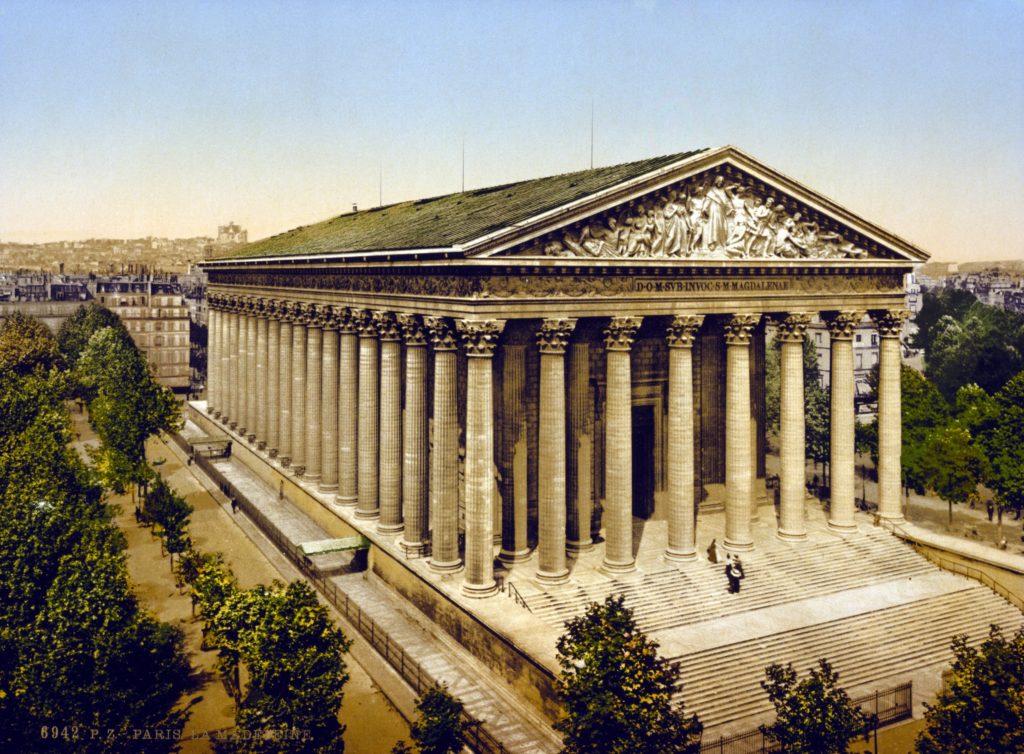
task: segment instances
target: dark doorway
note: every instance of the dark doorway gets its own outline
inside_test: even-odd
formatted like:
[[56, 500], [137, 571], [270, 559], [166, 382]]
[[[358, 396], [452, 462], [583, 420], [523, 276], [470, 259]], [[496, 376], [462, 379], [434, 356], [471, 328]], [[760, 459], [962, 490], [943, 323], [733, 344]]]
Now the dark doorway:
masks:
[[634, 406], [632, 410], [632, 448], [633, 482], [632, 486], [633, 500], [633, 515], [643, 519], [648, 519], [654, 511], [654, 406]]

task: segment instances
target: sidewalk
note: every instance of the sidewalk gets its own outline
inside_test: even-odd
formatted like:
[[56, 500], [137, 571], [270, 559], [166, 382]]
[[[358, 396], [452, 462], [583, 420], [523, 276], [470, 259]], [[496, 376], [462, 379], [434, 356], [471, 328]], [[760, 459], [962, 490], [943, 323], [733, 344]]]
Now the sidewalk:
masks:
[[[512, 689], [506, 688], [469, 653], [444, 636], [423, 617], [408, 608], [402, 599], [363, 572], [330, 577], [328, 581], [341, 592], [366, 615], [385, 630], [391, 643], [397, 645], [435, 680], [446, 683], [453, 694], [461, 700], [470, 714], [483, 722], [484, 728], [510, 752], [528, 754], [553, 754], [561, 749], [561, 742], [546, 720], [537, 712], [518, 699]], [[243, 465], [228, 459], [214, 462], [215, 469], [237, 488], [287, 541], [294, 545], [332, 538], [323, 528]], [[240, 509], [234, 518], [250, 537], [254, 537], [255, 526]], [[200, 431], [193, 425], [188, 425], [182, 434]], [[173, 452], [183, 458], [182, 450], [172, 445]], [[386, 692], [391, 693], [391, 684], [383, 685]], [[260, 535], [268, 547], [274, 546]], [[381, 660], [382, 664], [394, 675], [389, 666]], [[193, 465], [193, 473], [202, 473]], [[288, 563], [282, 554], [277, 557]]]

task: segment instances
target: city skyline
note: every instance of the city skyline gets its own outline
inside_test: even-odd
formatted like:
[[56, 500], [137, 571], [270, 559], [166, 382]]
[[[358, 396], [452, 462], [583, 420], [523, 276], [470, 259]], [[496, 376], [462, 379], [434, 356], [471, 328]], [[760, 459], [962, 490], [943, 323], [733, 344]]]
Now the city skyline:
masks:
[[733, 145], [927, 251], [939, 262], [1024, 258], [1024, 244], [1007, 221], [1024, 202], [1024, 6], [1013, 2], [877, 3], [819, 6], [806, 3], [525, 3], [244, 4], [85, 4], [0, 2], [0, 212], [0, 241], [27, 243], [88, 238], [194, 237], [232, 219], [248, 229], [253, 240], [359, 208], [460, 191], [477, 188], [590, 167], [610, 164], [702, 147]]

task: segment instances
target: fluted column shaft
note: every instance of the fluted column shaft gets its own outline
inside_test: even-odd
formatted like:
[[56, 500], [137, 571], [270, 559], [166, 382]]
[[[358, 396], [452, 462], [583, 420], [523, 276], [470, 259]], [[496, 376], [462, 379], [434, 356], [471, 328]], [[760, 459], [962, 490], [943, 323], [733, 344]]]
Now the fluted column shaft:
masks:
[[251, 442], [255, 442], [258, 409], [257, 404], [257, 373], [256, 369], [257, 343], [257, 302], [253, 301], [247, 313], [245, 326], [246, 332], [246, 345], [245, 356], [246, 368], [245, 391], [245, 415], [246, 437]]
[[268, 432], [268, 384], [267, 377], [269, 357], [268, 327], [269, 323], [267, 313], [265, 301], [259, 312], [256, 322], [255, 386], [256, 404], [254, 429], [259, 449], [266, 448]]
[[338, 322], [337, 314], [333, 309], [327, 313], [325, 326], [322, 333], [322, 357], [321, 400], [322, 412], [321, 433], [322, 474], [319, 489], [325, 492], [335, 492], [338, 488], [338, 457], [339, 451], [338, 432], [339, 422], [338, 409], [339, 387], [339, 360], [338, 349], [339, 345]]
[[527, 538], [528, 500], [527, 480], [528, 476], [526, 404], [526, 346], [522, 344], [504, 344], [502, 348], [502, 440], [501, 444], [502, 538], [501, 559], [506, 562], [519, 562], [530, 556]]
[[388, 535], [402, 531], [402, 417], [401, 404], [402, 360], [401, 333], [395, 314], [382, 311], [379, 315], [380, 347], [380, 421], [379, 425], [380, 447], [379, 473], [380, 515], [378, 530]]
[[493, 576], [494, 474], [493, 355], [494, 348], [504, 325], [504, 321], [494, 320], [474, 321], [458, 320], [458, 326], [467, 354], [466, 437], [465, 475], [466, 501], [465, 573], [462, 588], [463, 595], [476, 598], [489, 596], [498, 590]]
[[359, 413], [358, 400], [359, 340], [356, 327], [356, 320], [351, 309], [345, 309], [339, 316], [339, 376], [338, 405], [339, 485], [336, 503], [345, 506], [356, 506], [358, 498], [357, 476], [358, 472], [358, 419]]
[[249, 404], [248, 381], [248, 316], [249, 304], [247, 299], [242, 305], [238, 313], [238, 354], [237, 358], [238, 368], [238, 402], [236, 416], [238, 433], [244, 437], [249, 431], [248, 421], [249, 417], [248, 408]]
[[232, 429], [237, 428], [240, 418], [239, 410], [241, 406], [240, 393], [240, 322], [241, 316], [237, 309], [238, 304], [236, 302], [228, 316], [228, 337], [226, 342], [228, 351], [229, 395], [229, 405], [227, 411], [227, 418]]
[[376, 518], [379, 514], [379, 438], [378, 433], [379, 411], [379, 352], [377, 336], [377, 324], [371, 311], [362, 311], [360, 315], [359, 328], [359, 395], [358, 418], [358, 499], [356, 515], [361, 518]]
[[293, 352], [293, 322], [294, 304], [284, 303], [282, 307], [282, 316], [280, 328], [279, 388], [280, 392], [278, 407], [278, 421], [279, 435], [278, 442], [279, 458], [282, 466], [290, 466], [292, 454], [292, 424], [291, 420]]
[[207, 365], [206, 390], [207, 412], [216, 416], [220, 402], [217, 368], [218, 368], [217, 352], [220, 344], [218, 328], [219, 312], [216, 307], [218, 305], [216, 296], [207, 295]]
[[831, 394], [830, 427], [830, 508], [829, 527], [837, 531], [851, 531], [856, 529], [854, 518], [855, 420], [853, 359], [852, 336], [864, 312], [836, 312], [828, 318], [830, 333], [830, 372]]
[[306, 329], [306, 376], [305, 387], [306, 391], [305, 414], [305, 477], [311, 481], [319, 481], [321, 477], [323, 452], [322, 441], [322, 381], [323, 359], [322, 349], [324, 317], [324, 309], [322, 304], [310, 307], [310, 315]]
[[741, 551], [753, 549], [751, 526], [753, 502], [753, 481], [755, 474], [750, 425], [751, 410], [750, 389], [750, 344], [752, 333], [760, 319], [760, 315], [737, 315], [726, 324], [726, 524], [725, 545], [728, 549]]
[[431, 568], [439, 573], [457, 570], [461, 565], [458, 546], [458, 484], [458, 468], [459, 432], [457, 406], [457, 346], [454, 332], [450, 324], [442, 318], [426, 317], [425, 323], [429, 331], [434, 355], [433, 428], [429, 490], [430, 518], [433, 522]]
[[543, 482], [539, 489], [538, 530], [538, 550], [539, 556], [537, 580], [551, 584], [564, 582], [569, 578], [566, 563], [566, 470], [566, 399], [565, 358], [566, 346], [576, 324], [576, 319], [545, 319], [537, 335], [540, 352], [539, 441], [538, 476]]
[[870, 312], [880, 335], [878, 398], [878, 513], [881, 518], [896, 522], [904, 521], [901, 502], [901, 479], [902, 427], [901, 404], [901, 350], [899, 337], [902, 324], [908, 313], [904, 310], [884, 310]]
[[400, 544], [406, 553], [418, 555], [424, 552], [428, 531], [428, 485], [429, 481], [428, 462], [427, 379], [427, 336], [421, 320], [417, 316], [401, 315], [399, 320], [405, 343], [405, 407], [403, 423], [402, 511], [404, 522], [404, 532]]
[[810, 319], [809, 315], [800, 313], [790, 315], [778, 323], [778, 336], [781, 342], [780, 373], [780, 502], [778, 537], [788, 540], [801, 540], [807, 537], [805, 517], [805, 486], [806, 478], [804, 375], [803, 366], [804, 335]]
[[640, 317], [613, 317], [605, 331], [606, 369], [605, 501], [604, 516], [606, 535], [603, 569], [613, 572], [626, 572], [634, 570], [632, 519], [632, 417], [631, 346], [641, 322]]
[[229, 415], [230, 395], [231, 388], [230, 384], [229, 365], [230, 360], [229, 347], [229, 313], [224, 309], [225, 303], [224, 298], [221, 296], [218, 321], [219, 344], [217, 350], [219, 391], [220, 395], [216, 415], [223, 421]]
[[266, 442], [269, 455], [272, 459], [277, 456], [280, 448], [280, 403], [281, 339], [280, 302], [271, 302], [270, 315], [267, 330], [267, 372], [266, 376], [267, 386], [267, 419]]
[[703, 322], [703, 315], [676, 315], [666, 329], [669, 351], [667, 482], [668, 524], [668, 544], [665, 555], [670, 560], [691, 560], [696, 557], [695, 534], [694, 459], [693, 379], [692, 348], [696, 332]]
[[568, 395], [569, 433], [567, 463], [568, 502], [567, 507], [567, 550], [571, 552], [589, 551], [593, 546], [591, 531], [593, 512], [593, 445], [594, 413], [593, 397], [590, 385], [590, 344], [585, 341], [570, 342], [568, 356]]
[[307, 359], [306, 348], [307, 342], [306, 325], [308, 321], [309, 311], [308, 305], [300, 304], [297, 308], [296, 317], [292, 324], [292, 362], [291, 429], [291, 465], [297, 475], [305, 474], [306, 462], [306, 381]]

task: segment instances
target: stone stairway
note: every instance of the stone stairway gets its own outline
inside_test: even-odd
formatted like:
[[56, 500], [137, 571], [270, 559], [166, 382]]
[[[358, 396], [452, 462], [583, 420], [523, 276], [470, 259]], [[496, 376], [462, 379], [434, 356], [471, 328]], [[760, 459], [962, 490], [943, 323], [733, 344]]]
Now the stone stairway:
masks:
[[947, 664], [951, 658], [950, 641], [955, 634], [966, 633], [973, 644], [987, 636], [990, 623], [999, 624], [1007, 635], [1022, 625], [1022, 613], [985, 587], [965, 579], [957, 579], [963, 583], [959, 590], [867, 613], [760, 636], [671, 658], [681, 663], [683, 687], [675, 696], [685, 703], [687, 712], [698, 712], [706, 729], [771, 712], [771, 706], [760, 684], [764, 667], [774, 662], [790, 663], [802, 674], [816, 665], [818, 658], [827, 658], [840, 677], [840, 684], [847, 690], [877, 684], [884, 678], [890, 684], [898, 683], [921, 668]]
[[668, 568], [625, 578], [612, 578], [603, 583], [578, 584], [572, 583], [533, 594], [524, 590], [524, 597], [534, 615], [551, 625], [560, 627], [565, 621], [582, 613], [590, 603], [612, 595], [625, 597], [625, 604], [633, 610], [640, 628], [648, 633], [704, 622], [738, 612], [749, 611], [884, 582], [905, 579], [935, 571], [934, 567], [904, 544], [885, 532], [870, 531], [844, 539], [797, 546], [763, 554], [755, 553], [743, 558], [747, 573], [740, 600], [725, 592], [724, 564], [712, 565], [702, 561], [686, 564], [682, 569]]

